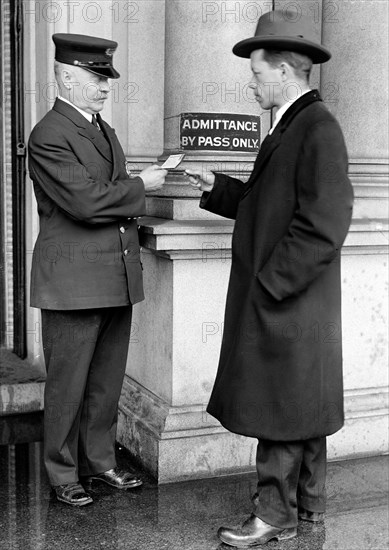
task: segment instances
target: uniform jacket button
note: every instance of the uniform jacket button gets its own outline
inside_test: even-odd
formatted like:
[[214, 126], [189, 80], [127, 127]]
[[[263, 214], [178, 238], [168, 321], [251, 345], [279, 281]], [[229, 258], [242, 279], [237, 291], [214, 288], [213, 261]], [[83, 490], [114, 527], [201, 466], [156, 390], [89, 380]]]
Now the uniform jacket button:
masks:
[[124, 251], [124, 252], [125, 257], [128, 253], [128, 251], [126, 248]]
[[122, 225], [120, 228], [120, 232], [123, 233], [125, 233], [126, 230], [125, 229]]

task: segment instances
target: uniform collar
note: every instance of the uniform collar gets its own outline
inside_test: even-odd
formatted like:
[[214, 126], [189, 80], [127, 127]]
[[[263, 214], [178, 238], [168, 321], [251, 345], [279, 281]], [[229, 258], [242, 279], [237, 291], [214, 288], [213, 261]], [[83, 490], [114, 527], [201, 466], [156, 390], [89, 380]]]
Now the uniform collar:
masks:
[[79, 108], [70, 101], [67, 99], [59, 95], [58, 94], [58, 99], [68, 104], [78, 111], [81, 114], [88, 120], [88, 122], [92, 123], [92, 114], [90, 114]]

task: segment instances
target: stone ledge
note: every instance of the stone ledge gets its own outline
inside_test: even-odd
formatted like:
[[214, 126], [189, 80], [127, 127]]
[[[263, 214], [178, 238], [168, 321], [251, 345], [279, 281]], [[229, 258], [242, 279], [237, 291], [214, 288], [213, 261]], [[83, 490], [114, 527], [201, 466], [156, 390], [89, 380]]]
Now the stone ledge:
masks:
[[[147, 216], [178, 220], [207, 220], [212, 219], [217, 221], [221, 217], [199, 208], [199, 202], [202, 193], [188, 184], [188, 179], [184, 172], [185, 168], [193, 168], [192, 163], [204, 165], [208, 170], [220, 172], [237, 178], [246, 181], [249, 177], [252, 170], [254, 156], [243, 157], [222, 157], [214, 153], [210, 155], [202, 155], [192, 158], [188, 153], [179, 169], [169, 173], [166, 183], [162, 190], [147, 194], [146, 201]], [[361, 218], [388, 218], [389, 176], [389, 167], [386, 159], [350, 159], [349, 168], [349, 176], [353, 186], [355, 198], [354, 207], [354, 217]]]
[[162, 218], [145, 216], [139, 220], [139, 224], [142, 229], [142, 233], [146, 235], [188, 235], [192, 234], [196, 235], [209, 234], [231, 234], [234, 225], [234, 221], [219, 217], [217, 220], [171, 220]]
[[388, 409], [389, 391], [387, 387], [383, 386], [384, 387], [378, 387], [358, 389], [353, 389], [345, 390], [344, 395], [345, 416], [347, 420], [364, 417], [375, 416], [388, 416]]
[[41, 370], [28, 362], [21, 359], [9, 350], [1, 349], [0, 380], [0, 416], [34, 412], [43, 410], [43, 397], [45, 381], [45, 377]]
[[[142, 229], [142, 233], [148, 235], [199, 234], [225, 234], [232, 233], [235, 221], [220, 217], [210, 220], [173, 220], [156, 217], [146, 216], [139, 219], [139, 224]], [[354, 218], [350, 228], [350, 232], [380, 232], [389, 230], [389, 223], [386, 219], [374, 218]]]
[[[187, 197], [180, 198], [166, 197], [152, 197], [146, 197], [146, 206], [147, 216], [179, 221], [190, 220], [213, 220], [216, 222], [225, 218], [207, 211], [199, 207], [199, 197], [195, 198]], [[376, 186], [368, 185], [354, 185], [355, 200], [354, 203], [354, 217], [361, 219], [384, 219], [388, 217], [388, 203], [387, 201], [388, 189], [387, 185]]]
[[[203, 251], [211, 248], [216, 252], [219, 248], [224, 256], [231, 247], [231, 243], [234, 221], [222, 218], [213, 220], [172, 220], [150, 217], [145, 217], [138, 220], [141, 228], [140, 241], [142, 246], [156, 253], [179, 251], [185, 252], [198, 250]], [[343, 253], [348, 254], [386, 253], [389, 245], [389, 225], [386, 220], [378, 219], [357, 218], [353, 221], [343, 248]]]
[[146, 197], [146, 210], [149, 217], [157, 217], [174, 220], [207, 220], [209, 219], [216, 220], [224, 219], [217, 215], [200, 208], [199, 205], [199, 197], [193, 198], [153, 197]]

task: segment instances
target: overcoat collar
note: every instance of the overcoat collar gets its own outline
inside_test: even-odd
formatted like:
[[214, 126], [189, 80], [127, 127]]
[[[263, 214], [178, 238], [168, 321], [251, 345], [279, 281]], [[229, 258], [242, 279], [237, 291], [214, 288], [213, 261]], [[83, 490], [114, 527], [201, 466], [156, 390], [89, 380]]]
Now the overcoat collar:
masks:
[[241, 198], [242, 199], [249, 193], [257, 180], [260, 173], [275, 150], [280, 145], [284, 131], [285, 131], [295, 117], [305, 108], [312, 103], [318, 101], [322, 101], [318, 90], [313, 90], [308, 92], [295, 101], [287, 110], [284, 114], [271, 135], [266, 136], [261, 146], [250, 177], [245, 187], [245, 190]]
[[112, 150], [113, 150], [111, 138], [110, 129], [101, 119], [101, 117], [98, 118], [99, 123], [107, 139], [105, 138], [103, 134], [80, 113], [70, 105], [58, 99], [57, 98], [52, 109], [71, 120], [78, 128], [78, 133], [91, 141], [101, 155], [110, 162], [112, 162]]

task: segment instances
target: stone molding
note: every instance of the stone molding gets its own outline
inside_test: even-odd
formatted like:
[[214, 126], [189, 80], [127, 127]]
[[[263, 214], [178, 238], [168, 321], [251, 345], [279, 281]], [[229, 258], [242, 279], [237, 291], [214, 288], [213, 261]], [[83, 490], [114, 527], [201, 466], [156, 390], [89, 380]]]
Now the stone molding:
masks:
[[[204, 257], [204, 253], [209, 252], [208, 257], [215, 259], [231, 257], [231, 241], [234, 221], [221, 219], [215, 220], [168, 220], [160, 218], [145, 217], [140, 220], [141, 231], [140, 236], [141, 246], [157, 255], [173, 259], [187, 259], [189, 251], [192, 258], [197, 259]], [[354, 219], [342, 250], [344, 254], [384, 254], [388, 253], [389, 235], [389, 222], [381, 219]]]
[[[172, 406], [131, 378], [126, 374], [124, 379], [122, 393], [119, 408], [122, 412], [142, 423], [147, 431], [161, 439], [171, 439], [177, 437], [190, 437], [207, 433], [222, 433], [226, 431], [219, 422], [206, 412], [207, 403], [188, 406]], [[345, 419], [349, 420], [364, 417], [388, 416], [389, 392], [387, 386], [345, 390], [344, 397]]]
[[[255, 439], [233, 434], [224, 429], [216, 419], [206, 413], [206, 404], [173, 407], [126, 375], [124, 381], [121, 400], [119, 406], [119, 419], [118, 438], [161, 483], [192, 478], [208, 477], [220, 474], [253, 471], [255, 467]], [[387, 439], [382, 427], [387, 423], [388, 409], [388, 387], [376, 387], [375, 388], [351, 389], [345, 391], [345, 431], [352, 429], [364, 434], [369, 425], [374, 436], [369, 441], [368, 450], [362, 448], [358, 456], [381, 454], [387, 449]], [[349, 438], [344, 439], [342, 430], [333, 436], [340, 440], [345, 439], [345, 444], [336, 447], [330, 446], [329, 459], [337, 459], [347, 458], [356, 454], [349, 449], [354, 440]], [[187, 460], [193, 460], [193, 455], [197, 455], [197, 462], [201, 461], [201, 454], [205, 448], [214, 450], [206, 457], [209, 462], [207, 468], [195, 468], [190, 471], [185, 463], [185, 450], [189, 445], [191, 449], [191, 457]], [[235, 462], [236, 456], [230, 451], [224, 454], [225, 465], [217, 459], [224, 445], [234, 448], [238, 444], [240, 449], [240, 460]], [[176, 451], [176, 459], [173, 470], [170, 466], [172, 448]]]
[[[218, 171], [245, 181], [248, 179], [252, 169], [253, 159], [249, 157], [245, 159], [209, 158], [204, 156], [201, 161], [194, 157], [185, 159], [179, 171], [169, 173], [167, 181], [162, 190], [147, 195], [146, 202], [148, 216], [167, 219], [173, 219], [177, 221], [207, 220], [220, 221], [221, 217], [201, 209], [198, 205], [201, 193], [188, 185], [184, 169], [193, 168], [192, 163], [206, 165], [209, 170]], [[387, 160], [371, 159], [351, 159], [349, 166], [349, 175], [353, 185], [355, 197], [354, 210], [354, 219], [359, 220], [371, 220], [380, 219], [387, 220], [389, 211], [388, 201], [389, 197], [389, 165]]]

